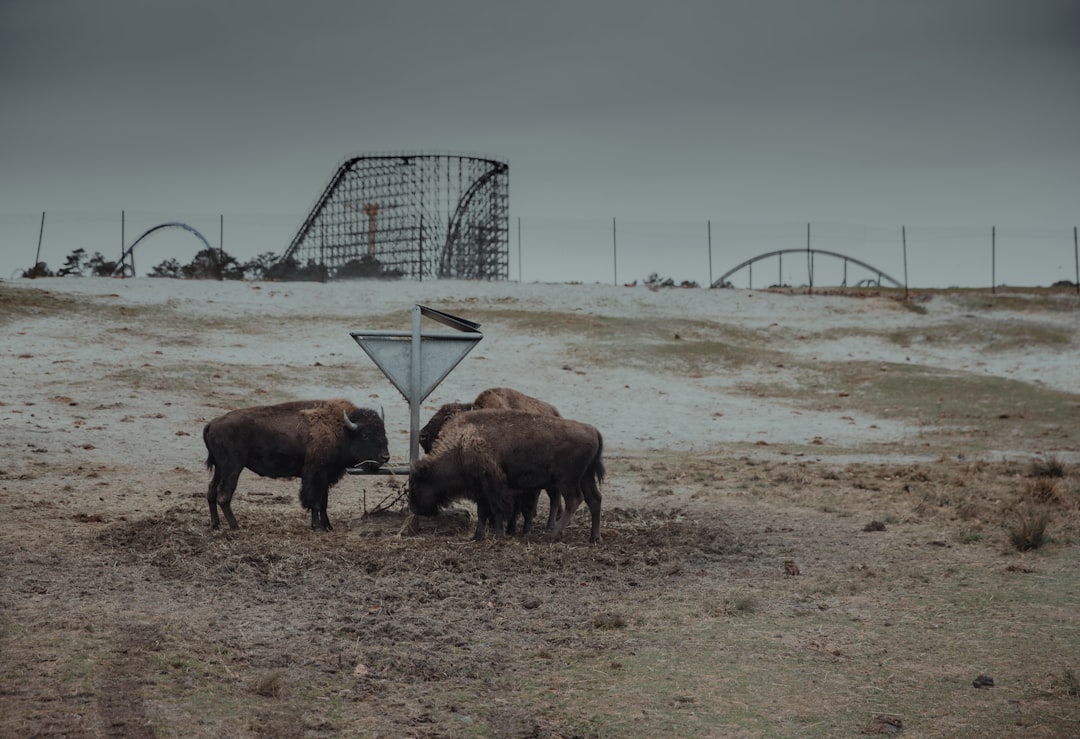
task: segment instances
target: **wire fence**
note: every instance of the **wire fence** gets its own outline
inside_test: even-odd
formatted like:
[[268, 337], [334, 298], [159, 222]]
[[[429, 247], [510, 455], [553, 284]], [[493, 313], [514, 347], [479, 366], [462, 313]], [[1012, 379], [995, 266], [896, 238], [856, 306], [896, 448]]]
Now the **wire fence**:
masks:
[[[737, 288], [763, 288], [771, 286], [851, 286], [882, 283], [922, 288], [1079, 285], [1080, 257], [1076, 226], [1052, 227], [877, 225], [830, 222], [745, 223], [707, 219], [699, 222], [608, 218], [562, 218], [514, 215], [510, 221], [509, 277], [524, 282], [575, 282], [627, 284], [656, 278], [705, 286], [722, 282]], [[155, 230], [132, 252], [138, 276], [166, 260], [189, 261], [205, 246], [190, 230], [242, 262], [267, 254], [282, 255], [303, 219], [304, 213], [257, 213], [221, 214], [133, 211], [111, 213], [66, 211], [28, 214], [0, 214], [0, 276], [15, 276], [42, 261], [55, 271], [76, 248], [116, 261], [141, 236], [164, 223], [182, 223], [188, 228]]]

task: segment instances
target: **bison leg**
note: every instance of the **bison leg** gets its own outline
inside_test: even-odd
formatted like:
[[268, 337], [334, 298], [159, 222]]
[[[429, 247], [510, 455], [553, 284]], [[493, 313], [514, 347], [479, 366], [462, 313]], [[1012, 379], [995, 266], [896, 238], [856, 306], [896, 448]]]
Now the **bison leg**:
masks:
[[328, 486], [323, 486], [319, 481], [303, 478], [299, 495], [302, 506], [311, 512], [311, 529], [316, 530], [332, 530], [326, 511], [326, 506], [328, 498]]
[[217, 475], [215, 471], [214, 479], [210, 484], [208, 488], [207, 495], [211, 525], [211, 529], [219, 529], [220, 525], [220, 521], [217, 508], [217, 498], [216, 485]]
[[539, 490], [535, 491], [519, 492], [514, 499], [514, 509], [508, 522], [507, 527], [507, 534], [512, 536], [516, 527], [516, 519], [519, 512], [521, 513], [523, 520], [522, 536], [527, 537], [531, 532], [539, 495]]
[[[320, 505], [318, 510], [319, 516], [319, 528], [323, 530], [329, 531], [333, 529], [328, 517], [328, 488], [322, 492], [320, 499]], [[314, 516], [315, 510], [313, 509], [312, 512]]]
[[590, 510], [591, 518], [591, 522], [590, 543], [598, 543], [600, 540], [600, 524], [601, 502], [601, 495], [594, 479], [590, 474], [582, 481], [582, 490], [586, 504]]
[[488, 521], [492, 518], [491, 510], [485, 500], [479, 500], [477, 503], [477, 525], [472, 538], [475, 541], [481, 541], [484, 537]]
[[231, 501], [239, 476], [239, 471], [222, 474], [220, 467], [215, 467], [214, 473], [208, 488], [207, 496], [212, 528], [218, 529], [220, 525], [217, 509], [219, 506], [231, 529], [239, 528], [231, 507]]
[[477, 526], [473, 537], [473, 541], [481, 541], [485, 536], [487, 524], [491, 523], [496, 540], [501, 540], [505, 533], [510, 533], [511, 530], [508, 523], [508, 517], [504, 508], [498, 505], [493, 506], [490, 502], [482, 498], [477, 501]]
[[311, 512], [311, 529], [316, 530], [329, 531], [333, 529], [333, 528], [329, 521], [325, 510], [323, 510], [312, 507]]
[[600, 539], [600, 528], [601, 496], [595, 482], [592, 478], [587, 478], [582, 481], [581, 486], [576, 495], [570, 496], [564, 493], [562, 496], [565, 502], [565, 508], [551, 535], [553, 541], [561, 540], [562, 534], [566, 527], [570, 522], [574, 513], [583, 499], [590, 510], [591, 518], [590, 543], [598, 543]]
[[549, 498], [549, 512], [546, 529], [549, 533], [554, 530], [557, 520], [563, 511], [562, 498], [557, 488], [552, 488], [547, 490]]
[[576, 495], [571, 496], [564, 493], [560, 496], [566, 504], [561, 515], [550, 535], [552, 541], [560, 541], [562, 537], [563, 532], [571, 520], [575, 511], [582, 501], [582, 497], [580, 492]]

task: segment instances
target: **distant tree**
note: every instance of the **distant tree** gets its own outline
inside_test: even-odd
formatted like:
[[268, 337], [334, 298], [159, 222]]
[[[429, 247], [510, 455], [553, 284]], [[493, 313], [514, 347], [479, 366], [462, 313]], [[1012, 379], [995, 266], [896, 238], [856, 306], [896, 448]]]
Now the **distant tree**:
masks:
[[64, 266], [57, 271], [57, 276], [83, 276], [87, 266], [85, 249], [81, 248], [77, 248], [70, 253], [67, 257]]
[[663, 287], [672, 287], [675, 285], [675, 281], [671, 278], [661, 278], [658, 273], [652, 273], [644, 280], [644, 284], [648, 287], [655, 290], [655, 289]]
[[298, 269], [298, 265], [294, 257], [290, 256], [268, 266], [264, 271], [263, 278], [267, 280], [273, 280], [277, 281], [290, 279], [290, 276]]
[[380, 261], [371, 255], [363, 255], [362, 257], [348, 261], [338, 269], [335, 275], [338, 278], [399, 278], [403, 273], [399, 270], [388, 270], [384, 268]]
[[317, 264], [313, 259], [309, 259], [306, 265], [300, 266], [292, 256], [274, 263], [266, 272], [265, 279], [280, 281], [327, 281], [328, 271], [325, 265]]
[[267, 273], [277, 259], [277, 255], [272, 252], [266, 252], [250, 260], [241, 266], [245, 279], [254, 280], [261, 280], [266, 279]]
[[168, 259], [155, 266], [147, 276], [152, 277], [182, 278], [182, 267], [176, 259]]
[[47, 263], [43, 261], [37, 263], [32, 267], [22, 271], [20, 274], [21, 277], [31, 279], [41, 277], [51, 277], [55, 275], [48, 267]]
[[222, 250], [211, 248], [205, 248], [197, 253], [192, 262], [181, 267], [181, 273], [185, 278], [194, 279], [243, 279], [243, 272], [235, 258]]
[[111, 276], [117, 273], [118, 262], [106, 260], [102, 254], [96, 252], [86, 261], [86, 266], [90, 271], [92, 275], [104, 277]]

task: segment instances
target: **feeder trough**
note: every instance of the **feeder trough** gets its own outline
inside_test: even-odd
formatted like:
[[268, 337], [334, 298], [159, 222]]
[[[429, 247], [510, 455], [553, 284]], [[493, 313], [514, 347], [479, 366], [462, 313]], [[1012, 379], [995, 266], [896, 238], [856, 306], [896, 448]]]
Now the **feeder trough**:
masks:
[[[479, 330], [479, 324], [417, 303], [412, 310], [412, 332], [388, 331], [353, 331], [350, 335], [408, 401], [410, 412], [410, 468], [419, 456], [420, 409], [422, 403], [484, 336]], [[457, 329], [458, 333], [435, 333], [421, 331], [422, 317], [429, 318], [446, 326]], [[381, 467], [373, 474], [408, 474], [409, 468]], [[369, 474], [359, 468], [350, 468], [348, 474]]]

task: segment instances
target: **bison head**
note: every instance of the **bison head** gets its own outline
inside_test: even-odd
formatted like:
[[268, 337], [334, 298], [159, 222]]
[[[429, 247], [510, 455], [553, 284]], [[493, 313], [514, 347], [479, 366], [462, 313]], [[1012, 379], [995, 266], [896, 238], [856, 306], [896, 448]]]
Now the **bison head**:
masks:
[[441, 505], [448, 501], [443, 499], [438, 479], [432, 464], [425, 458], [416, 462], [410, 472], [409, 479], [409, 507], [411, 512], [417, 515], [432, 516], [437, 514]]
[[368, 409], [359, 409], [352, 412], [352, 418], [347, 411], [344, 415], [345, 436], [349, 459], [356, 465], [368, 471], [375, 471], [390, 459], [383, 418]]
[[456, 403], [448, 403], [439, 408], [424, 427], [419, 431], [419, 442], [426, 454], [430, 452], [444, 425], [452, 418], [458, 414], [474, 408], [472, 404]]

